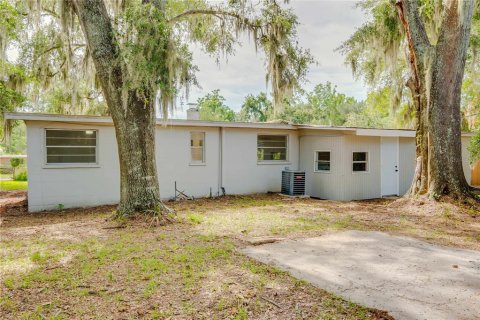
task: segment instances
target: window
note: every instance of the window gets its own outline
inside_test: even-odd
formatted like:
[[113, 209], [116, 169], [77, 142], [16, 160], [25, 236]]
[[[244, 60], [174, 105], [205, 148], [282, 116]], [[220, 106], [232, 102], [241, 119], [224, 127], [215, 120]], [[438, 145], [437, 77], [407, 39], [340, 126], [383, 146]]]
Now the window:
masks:
[[368, 153], [366, 152], [353, 152], [353, 169], [352, 167], [353, 172], [364, 172], [368, 171]]
[[192, 132], [190, 133], [191, 137], [191, 163], [196, 164], [201, 164], [205, 162], [204, 153], [205, 149], [204, 148], [205, 133], [203, 132]]
[[257, 161], [287, 161], [287, 135], [258, 135], [257, 140]]
[[330, 168], [331, 164], [330, 163], [330, 152], [328, 151], [318, 151], [316, 152], [315, 163], [315, 171], [322, 172], [330, 172]]
[[97, 163], [96, 155], [97, 137], [97, 130], [60, 130], [48, 129], [46, 132], [46, 164], [93, 164]]

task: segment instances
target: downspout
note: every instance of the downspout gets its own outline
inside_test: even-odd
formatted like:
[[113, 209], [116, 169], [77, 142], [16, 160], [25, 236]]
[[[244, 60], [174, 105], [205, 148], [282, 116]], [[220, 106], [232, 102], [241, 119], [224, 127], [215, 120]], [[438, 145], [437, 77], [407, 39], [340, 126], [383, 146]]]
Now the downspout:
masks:
[[223, 180], [223, 141], [224, 129], [223, 127], [219, 127], [219, 151], [218, 180], [218, 184], [217, 195], [221, 195], [222, 194]]

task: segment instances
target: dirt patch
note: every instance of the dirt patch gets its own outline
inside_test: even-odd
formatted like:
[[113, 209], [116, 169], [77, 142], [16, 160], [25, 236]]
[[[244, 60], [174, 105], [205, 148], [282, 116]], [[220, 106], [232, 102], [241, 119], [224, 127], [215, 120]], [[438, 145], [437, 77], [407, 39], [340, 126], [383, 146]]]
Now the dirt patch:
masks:
[[187, 219], [196, 224], [198, 232], [233, 237], [245, 241], [266, 236], [293, 238], [305, 238], [348, 229], [381, 231], [393, 234], [412, 236], [432, 243], [480, 250], [480, 212], [473, 208], [459, 206], [451, 203], [402, 199], [380, 199], [345, 202], [325, 200], [286, 198], [275, 195], [255, 195], [253, 196], [231, 197], [223, 199], [203, 199], [193, 202], [184, 202], [172, 204], [174, 208], [185, 213]]
[[290, 319], [294, 318], [369, 319], [389, 318], [385, 313], [360, 307], [296, 279], [277, 269], [251, 260], [237, 251], [248, 245], [248, 240], [277, 238], [296, 239], [324, 235], [346, 230], [373, 230], [414, 237], [433, 243], [480, 250], [480, 218], [477, 211], [444, 203], [431, 204], [407, 203], [391, 199], [347, 202], [286, 198], [275, 195], [250, 195], [168, 203], [178, 214], [178, 223], [154, 228], [145, 223], [129, 222], [123, 229], [111, 229], [114, 205], [27, 214], [25, 206], [9, 206], [1, 217], [4, 221], [0, 226], [0, 318], [36, 317], [60, 315], [66, 318], [124, 318], [212, 319]]
[[[24, 212], [24, 208], [27, 203], [27, 195], [26, 191], [21, 191], [18, 190], [14, 191], [0, 191], [0, 217], [5, 214], [8, 208], [21, 208], [20, 211], [22, 213]], [[14, 214], [14, 210], [10, 210], [10, 214]]]
[[278, 212], [276, 206], [285, 204], [278, 196], [255, 196], [251, 197], [229, 197], [224, 199], [191, 201], [172, 204], [178, 214], [178, 223], [150, 228], [144, 224], [128, 223], [125, 228], [111, 229], [113, 207], [108, 206], [86, 209], [76, 209], [29, 214], [20, 208], [9, 208], [0, 227], [0, 319], [32, 318], [108, 318], [119, 319], [136, 318], [159, 319], [316, 319], [391, 319], [385, 312], [361, 307], [300, 281], [277, 269], [251, 260], [237, 250], [245, 245], [237, 236], [225, 236], [223, 229], [217, 232], [208, 224], [209, 233], [200, 227], [223, 212], [241, 214], [246, 211], [258, 212], [264, 210]]

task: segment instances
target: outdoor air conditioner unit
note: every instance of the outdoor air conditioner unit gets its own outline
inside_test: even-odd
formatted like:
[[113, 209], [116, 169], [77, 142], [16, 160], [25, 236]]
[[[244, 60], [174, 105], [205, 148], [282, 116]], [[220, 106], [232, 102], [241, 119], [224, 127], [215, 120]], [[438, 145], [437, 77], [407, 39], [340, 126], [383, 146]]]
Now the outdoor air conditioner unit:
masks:
[[305, 195], [305, 171], [282, 170], [282, 184], [281, 193], [286, 195], [295, 196], [301, 196]]

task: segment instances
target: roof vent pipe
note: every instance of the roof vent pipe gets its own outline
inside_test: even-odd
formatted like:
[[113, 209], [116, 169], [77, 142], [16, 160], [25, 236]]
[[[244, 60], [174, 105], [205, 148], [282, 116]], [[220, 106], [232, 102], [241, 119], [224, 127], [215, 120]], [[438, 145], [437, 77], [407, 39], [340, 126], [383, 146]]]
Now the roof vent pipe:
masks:
[[195, 103], [188, 103], [187, 106], [188, 106], [187, 113], [187, 120], [200, 120], [199, 110], [198, 109], [198, 105]]

